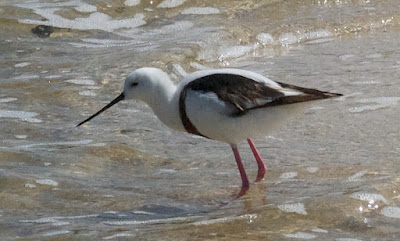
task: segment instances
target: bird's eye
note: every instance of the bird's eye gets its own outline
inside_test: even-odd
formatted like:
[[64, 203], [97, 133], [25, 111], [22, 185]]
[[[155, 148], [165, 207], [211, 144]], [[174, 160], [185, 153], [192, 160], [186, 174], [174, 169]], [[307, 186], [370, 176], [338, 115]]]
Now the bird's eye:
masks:
[[134, 87], [138, 85], [138, 83], [137, 82], [133, 82], [131, 85], [131, 87]]

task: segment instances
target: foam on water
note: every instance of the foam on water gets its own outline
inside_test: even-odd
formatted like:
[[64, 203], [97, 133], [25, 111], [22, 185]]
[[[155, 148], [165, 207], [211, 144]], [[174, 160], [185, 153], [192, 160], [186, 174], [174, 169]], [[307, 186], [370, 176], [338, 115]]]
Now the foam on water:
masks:
[[385, 207], [381, 210], [381, 214], [387, 217], [400, 219], [400, 207], [392, 206], [387, 206], [389, 207]]
[[296, 232], [298, 233], [290, 234], [285, 234], [284, 236], [288, 238], [301, 239], [313, 239], [317, 237], [316, 235], [304, 232]]
[[72, 83], [78, 85], [93, 85], [97, 84], [93, 81], [94, 80], [83, 78], [79, 79], [70, 79], [65, 81], [65, 82]]
[[200, 225], [208, 225], [218, 223], [224, 223], [231, 222], [236, 220], [247, 219], [248, 221], [248, 223], [250, 223], [259, 216], [256, 215], [258, 214], [244, 214], [244, 215], [228, 217], [219, 218], [215, 219], [202, 221], [194, 222], [193, 224], [197, 226]]
[[272, 35], [267, 33], [261, 33], [257, 35], [256, 38], [261, 44], [265, 45], [272, 44], [274, 43], [274, 39]]
[[118, 233], [116, 234], [102, 238], [105, 240], [114, 239], [122, 237], [132, 237], [135, 235], [128, 233]]
[[328, 231], [324, 229], [318, 228], [314, 228], [310, 230], [313, 232], [320, 233], [328, 233]]
[[283, 33], [279, 36], [279, 40], [282, 45], [288, 45], [293, 44], [299, 42], [299, 38], [295, 35], [292, 33]]
[[[96, 39], [89, 38], [85, 39], [82, 39], [82, 42], [76, 43], [74, 42], [68, 43], [76, 47], [81, 47], [98, 48], [102, 48], [119, 47], [128, 46], [138, 44], [142, 43], [141, 42], [128, 40], [122, 40], [102, 39]], [[122, 30], [120, 34], [126, 32]]]
[[320, 168], [318, 167], [307, 167], [306, 170], [310, 173], [314, 173], [318, 172]]
[[74, 146], [87, 145], [93, 142], [93, 140], [80, 140], [78, 141], [72, 141], [58, 142], [44, 143], [40, 143], [30, 144], [17, 146], [14, 148], [18, 149], [22, 149], [26, 150], [27, 149], [44, 147], [46, 149], [51, 146]]
[[61, 75], [49, 75], [47, 76], [43, 76], [43, 78], [48, 79], [58, 79], [64, 77]]
[[322, 29], [314, 31], [301, 33], [297, 33], [295, 34], [290, 32], [286, 33], [282, 33], [279, 37], [279, 41], [282, 46], [286, 46], [289, 45], [306, 41], [308, 41], [309, 44], [314, 43], [314, 44], [321, 43], [332, 40], [333, 39], [330, 38], [334, 36], [332, 32], [326, 29]]
[[87, 4], [83, 2], [80, 5], [75, 7], [76, 10], [80, 12], [88, 13], [89, 12], [93, 12], [97, 11], [97, 7], [93, 5]]
[[378, 58], [382, 58], [383, 56], [383, 55], [379, 53], [375, 53], [373, 54], [368, 55], [365, 57], [371, 59]]
[[348, 178], [347, 179], [346, 181], [351, 182], [360, 181], [360, 178], [369, 172], [367, 170], [363, 170], [361, 171], [360, 171], [354, 174]]
[[139, 4], [140, 4], [140, 0], [125, 0], [124, 4], [127, 6], [135, 6]]
[[29, 220], [21, 220], [18, 222], [25, 223], [35, 223], [39, 224], [50, 223], [55, 223], [62, 222], [59, 220], [70, 220], [81, 219], [90, 218], [94, 218], [100, 216], [97, 214], [93, 214], [89, 215], [71, 216], [61, 216], [49, 217], [45, 217], [37, 219]]
[[134, 225], [149, 224], [168, 223], [173, 222], [186, 221], [191, 218], [194, 218], [192, 217], [176, 217], [172, 218], [159, 219], [143, 220], [134, 220], [118, 221], [114, 221], [104, 222], [104, 224], [109, 225], [115, 226]]
[[159, 8], [174, 8], [181, 5], [185, 2], [187, 1], [185, 0], [165, 0], [158, 5], [156, 6]]
[[43, 121], [34, 117], [38, 116], [38, 114], [34, 112], [17, 111], [11, 110], [1, 110], [0, 108], [0, 118], [14, 118], [19, 119], [26, 122], [35, 123], [40, 123]]
[[349, 59], [354, 57], [354, 55], [352, 54], [343, 54], [345, 55], [340, 55], [339, 58], [340, 60], [345, 61]]
[[38, 184], [45, 185], [54, 186], [58, 186], [58, 182], [50, 179], [42, 179], [40, 180], [39, 180], [34, 181]]
[[18, 99], [16, 98], [0, 98], [0, 103], [6, 103], [10, 102], [15, 101]]
[[389, 202], [380, 194], [375, 193], [357, 192], [352, 194], [351, 193], [350, 197], [356, 199], [363, 201], [373, 202], [380, 201], [381, 201], [386, 204]]
[[27, 183], [23, 185], [25, 186], [23, 187], [30, 188], [34, 188], [37, 186], [35, 184]]
[[24, 62], [16, 64], [15, 63], [14, 67], [19, 68], [25, 67], [31, 65], [31, 63], [27, 62]]
[[84, 96], [97, 96], [97, 94], [92, 91], [87, 90], [85, 91], [81, 91], [80, 90], [79, 95]]
[[131, 212], [134, 214], [147, 215], [155, 215], [155, 213], [144, 211], [139, 210], [135, 210]]
[[178, 32], [182, 32], [182, 34], [192, 28], [195, 25], [190, 21], [185, 21], [177, 21], [171, 24], [161, 26], [161, 27], [157, 28], [147, 31], [141, 35], [139, 36], [137, 35], [137, 31], [135, 30], [123, 30], [118, 34], [129, 37], [135, 36], [135, 37], [139, 37], [139, 40], [135, 39], [138, 43], [142, 43], [146, 45], [147, 49], [149, 47], [147, 43], [153, 39], [157, 36], [159, 39], [160, 35], [163, 35], [171, 34], [175, 35]]
[[192, 7], [185, 9], [180, 13], [183, 14], [190, 14], [201, 15], [214, 14], [218, 14], [220, 13], [219, 9], [215, 8], [207, 7]]
[[282, 173], [279, 177], [279, 178], [284, 179], [291, 179], [297, 177], [298, 173], [296, 172], [285, 172], [287, 173]]
[[143, 14], [139, 13], [133, 16], [133, 18], [121, 19], [113, 20], [109, 15], [99, 12], [95, 12], [91, 13], [88, 17], [83, 18], [67, 19], [62, 17], [55, 12], [59, 10], [59, 8], [31, 8], [35, 13], [41, 16], [47, 20], [41, 21], [42, 20], [25, 19], [19, 20], [20, 23], [29, 24], [48, 25], [61, 28], [66, 28], [82, 30], [101, 30], [111, 32], [117, 29], [124, 28], [135, 28], [145, 24], [144, 18]]
[[303, 203], [295, 203], [293, 204], [282, 204], [277, 206], [279, 209], [285, 212], [302, 214], [303, 215], [307, 215], [307, 211], [306, 211]]
[[28, 80], [35, 79], [39, 78], [41, 76], [34, 74], [25, 74], [23, 75], [17, 76], [12, 79], [16, 80], [20, 80], [24, 81]]
[[223, 49], [220, 51], [220, 55], [219, 60], [221, 61], [232, 58], [236, 58], [242, 56], [243, 56], [250, 52], [256, 48], [256, 45], [241, 45], [237, 46], [234, 46]]
[[337, 238], [339, 239], [335, 239], [335, 241], [361, 241], [363, 240], [352, 238]]
[[58, 231], [53, 231], [42, 234], [42, 236], [46, 237], [51, 236], [56, 236], [60, 235], [67, 234], [71, 233], [71, 231], [65, 230], [62, 230]]
[[[354, 113], [358, 113], [367, 111], [371, 111], [380, 109], [397, 105], [400, 100], [400, 97], [378, 97], [374, 98], [370, 98], [360, 99], [356, 101], [357, 103], [368, 104], [363, 106], [353, 107], [350, 108], [349, 111]], [[371, 104], [374, 103], [376, 104]]]

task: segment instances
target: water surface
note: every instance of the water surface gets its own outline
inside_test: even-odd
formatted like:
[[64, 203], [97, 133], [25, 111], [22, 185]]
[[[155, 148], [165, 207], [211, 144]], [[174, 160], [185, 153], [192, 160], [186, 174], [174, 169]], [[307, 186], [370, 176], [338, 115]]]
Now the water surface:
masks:
[[[19, 0], [0, 3], [0, 216], [0, 231], [2, 240], [79, 240], [93, 239], [116, 240], [304, 240], [397, 240], [400, 235], [399, 167], [400, 153], [400, 107], [399, 71], [400, 63], [400, 2], [394, 0], [384, 1], [284, 1], [276, 0], [254, 1], [195, 1], [175, 0], [153, 1], [27, 1]], [[74, 126], [119, 94], [125, 77], [132, 70], [144, 66], [163, 68], [176, 83], [188, 72], [206, 68], [235, 67], [255, 71], [277, 81], [343, 93], [345, 97], [317, 102], [276, 131], [254, 140], [269, 168], [264, 182], [251, 185], [250, 193], [239, 200], [233, 198], [240, 188], [240, 178], [229, 145], [173, 131], [162, 125], [144, 103], [128, 101], [119, 104], [81, 128]], [[249, 177], [255, 178], [258, 166], [245, 143], [239, 145]], [[41, 38], [30, 31], [39, 24], [54, 26], [54, 30], [49, 37]]]

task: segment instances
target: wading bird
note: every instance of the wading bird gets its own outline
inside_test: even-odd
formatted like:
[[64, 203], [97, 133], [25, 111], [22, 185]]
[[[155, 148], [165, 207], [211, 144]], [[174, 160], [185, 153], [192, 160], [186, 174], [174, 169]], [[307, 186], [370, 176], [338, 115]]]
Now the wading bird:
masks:
[[283, 121], [297, 112], [309, 101], [341, 96], [341, 94], [321, 91], [314, 89], [310, 89], [273, 81], [263, 76], [253, 72], [237, 69], [215, 69], [198, 71], [187, 75], [177, 86], [172, 82], [167, 74], [158, 68], [141, 68], [134, 71], [126, 78], [123, 91], [121, 94], [99, 111], [77, 125], [79, 126], [85, 123], [120, 101], [126, 99], [135, 99], [143, 101], [151, 107], [157, 117], [166, 125], [174, 130], [183, 131], [210, 139], [227, 143], [231, 146], [240, 174], [242, 181], [241, 189], [237, 197], [243, 196], [249, 188], [249, 182], [237, 146], [240, 141], [246, 139], [254, 155], [258, 165], [258, 172], [256, 181], [262, 180], [266, 172], [266, 167], [251, 138], [265, 134], [280, 125]]

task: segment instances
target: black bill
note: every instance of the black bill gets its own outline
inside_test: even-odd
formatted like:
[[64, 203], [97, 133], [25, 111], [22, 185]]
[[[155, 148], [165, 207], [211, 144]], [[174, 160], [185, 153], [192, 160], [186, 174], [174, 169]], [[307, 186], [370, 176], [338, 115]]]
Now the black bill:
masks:
[[124, 93], [121, 93], [121, 94], [104, 107], [96, 113], [91, 116], [85, 120], [79, 123], [76, 127], [78, 127], [85, 123], [89, 121], [106, 110], [122, 100], [124, 100], [125, 96]]

